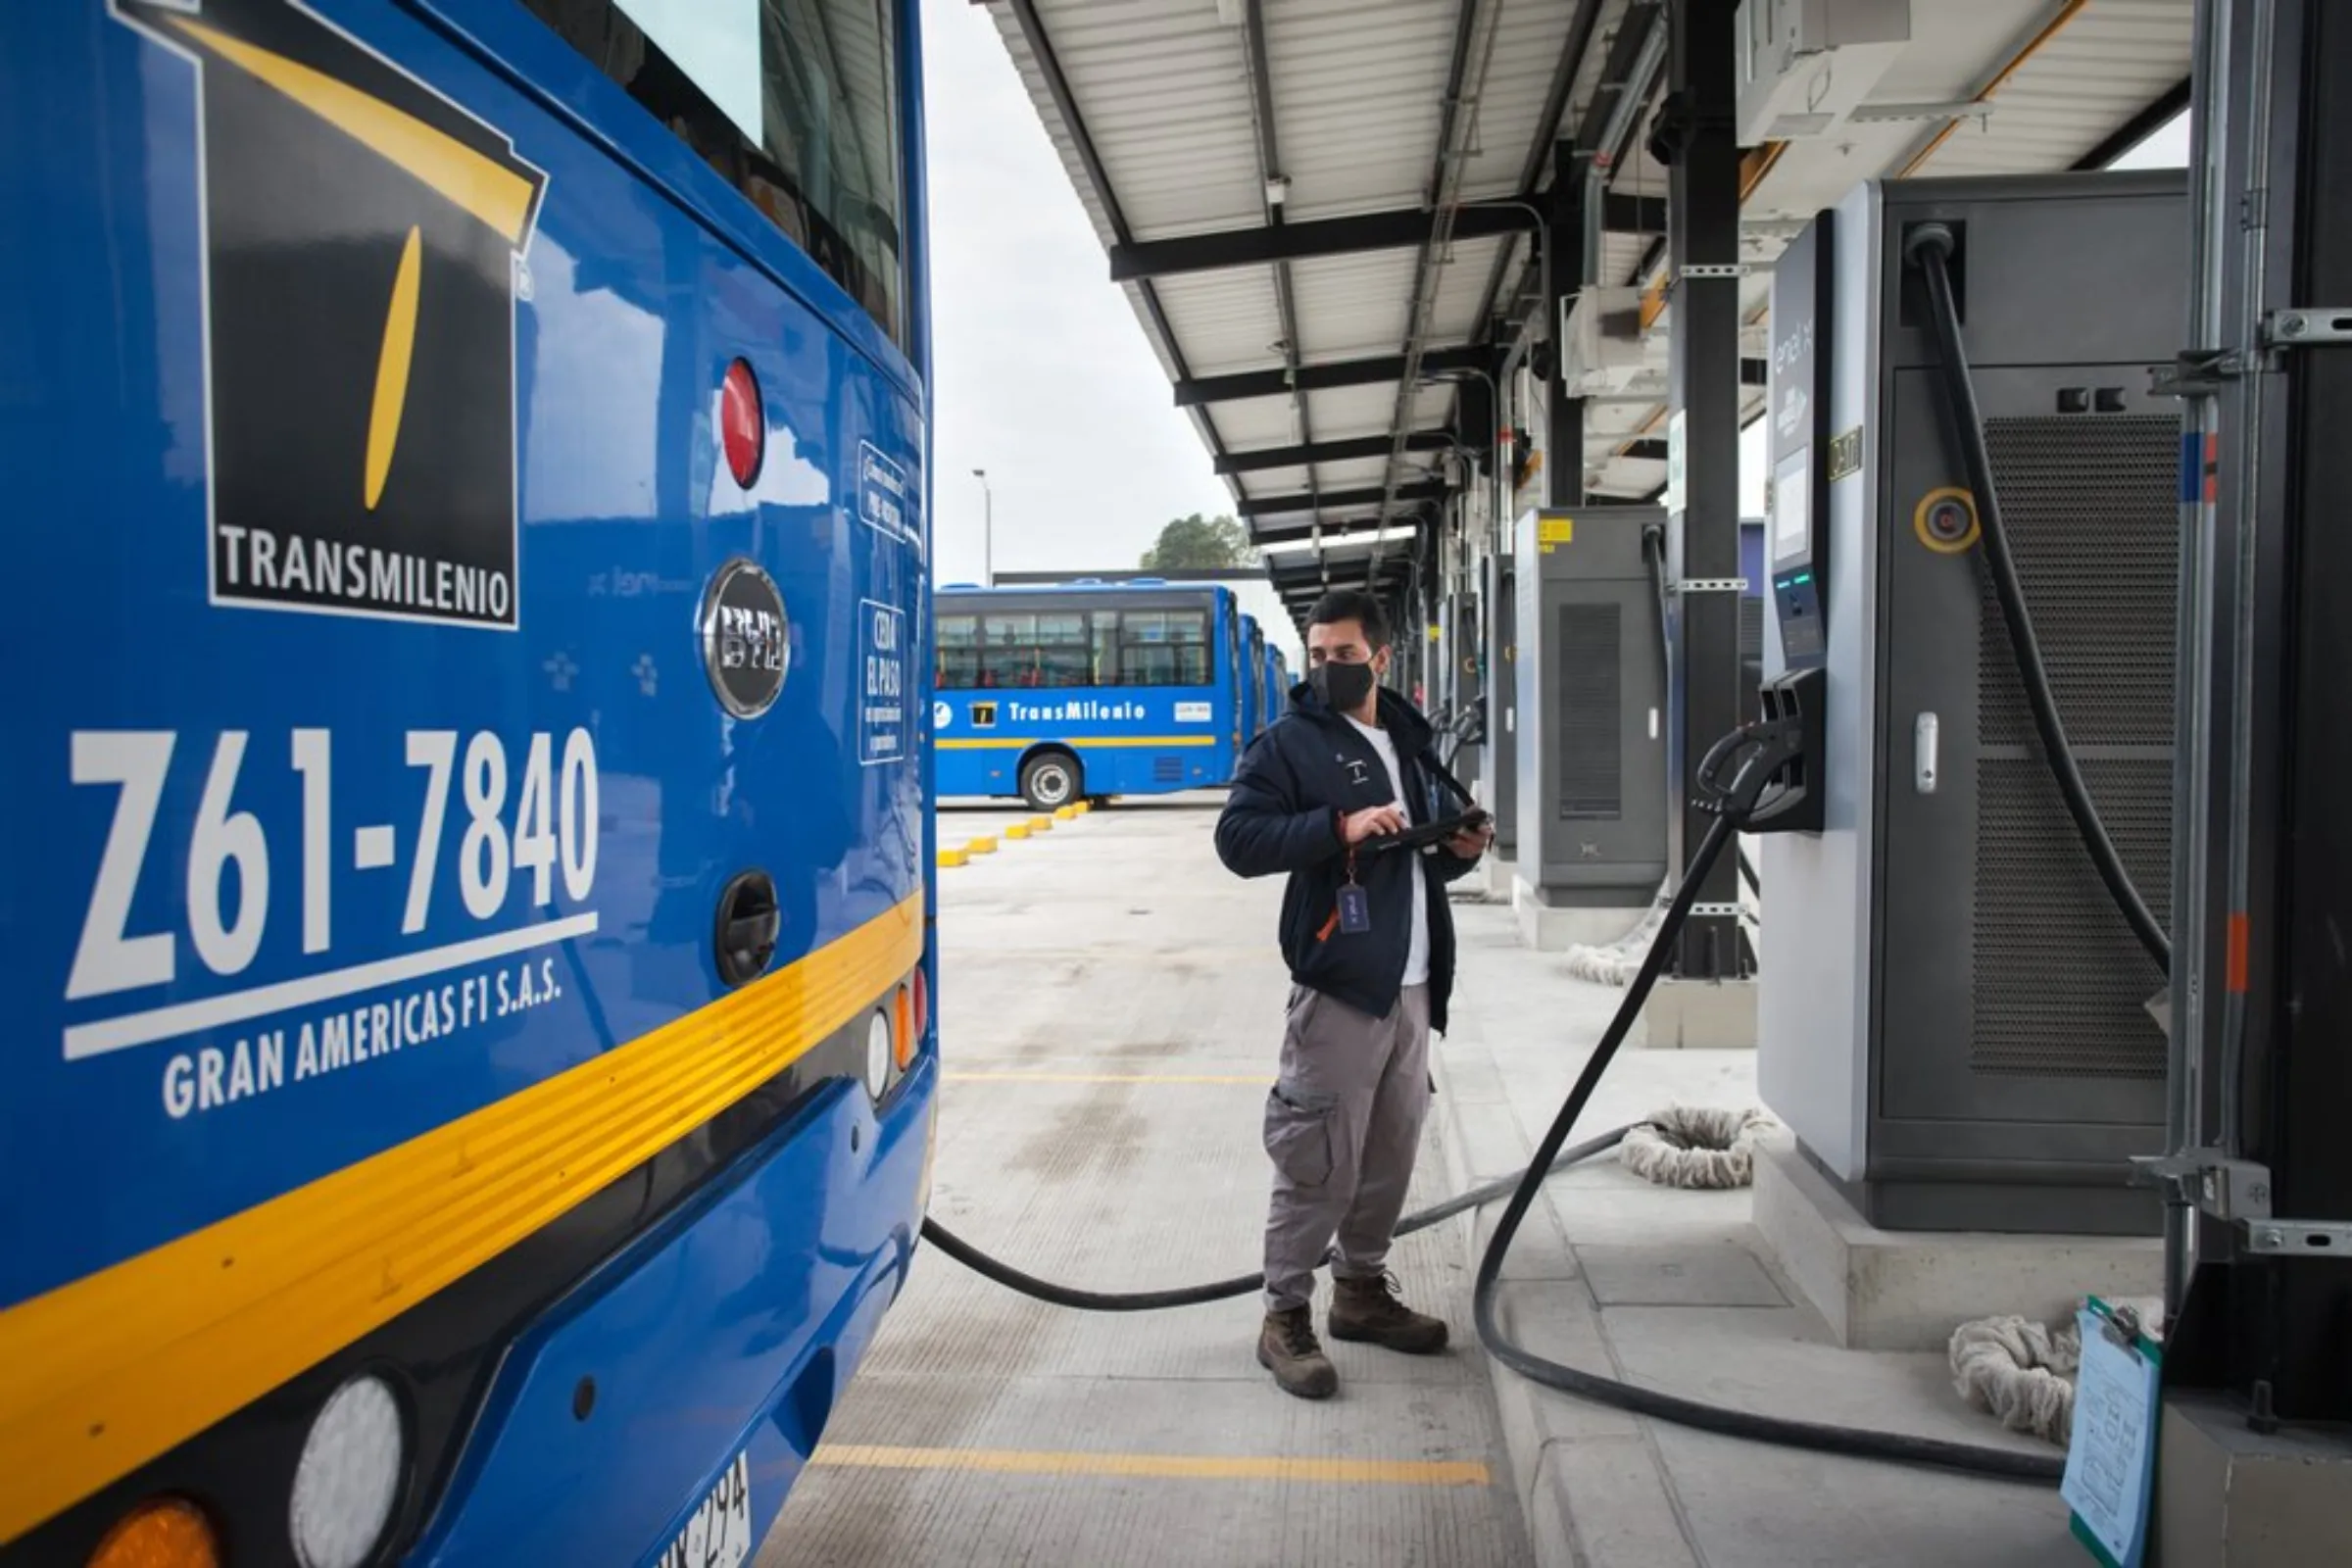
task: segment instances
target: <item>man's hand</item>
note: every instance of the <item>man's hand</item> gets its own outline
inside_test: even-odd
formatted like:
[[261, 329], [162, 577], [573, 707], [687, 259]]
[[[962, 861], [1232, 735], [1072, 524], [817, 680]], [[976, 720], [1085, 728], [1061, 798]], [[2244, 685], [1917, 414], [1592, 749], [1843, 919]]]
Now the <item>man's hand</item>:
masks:
[[1494, 836], [1494, 822], [1491, 814], [1473, 827], [1457, 832], [1446, 841], [1446, 848], [1453, 855], [1465, 860], [1476, 859], [1491, 846]]
[[1408, 824], [1400, 807], [1392, 804], [1344, 814], [1342, 820], [1344, 842], [1351, 846], [1360, 844], [1372, 837], [1402, 832]]

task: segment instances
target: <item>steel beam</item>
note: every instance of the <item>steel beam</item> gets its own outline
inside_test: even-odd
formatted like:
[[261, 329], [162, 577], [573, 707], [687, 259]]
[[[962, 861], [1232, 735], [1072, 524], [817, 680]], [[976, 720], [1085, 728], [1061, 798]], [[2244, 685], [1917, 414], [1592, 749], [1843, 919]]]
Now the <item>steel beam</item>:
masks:
[[[1351, 461], [1386, 458], [1392, 450], [1391, 438], [1384, 435], [1282, 447], [1230, 452], [1214, 464], [1213, 472], [1223, 475]], [[1440, 429], [1410, 431], [1405, 439], [1407, 452], [1437, 452], [1448, 450], [1456, 443], [1452, 432]]]
[[[1249, 228], [1114, 244], [1108, 252], [1112, 281], [1127, 282], [1217, 270], [1386, 250], [1412, 249], [1429, 241], [1436, 216], [1426, 209], [1404, 209], [1329, 219], [1276, 222]], [[1533, 231], [1541, 220], [1528, 205], [1518, 202], [1467, 203], [1454, 215], [1452, 240], [1465, 241]], [[1604, 223], [1617, 232], [1655, 233], [1663, 230], [1667, 204], [1659, 198], [1611, 194], [1604, 210]]]
[[[1239, 514], [1245, 520], [1267, 516], [1337, 512], [1356, 508], [1376, 508], [1382, 505], [1388, 493], [1379, 487], [1354, 490], [1300, 493], [1267, 498], [1249, 498], [1240, 503]], [[1442, 481], [1431, 481], [1397, 487], [1395, 500], [1400, 505], [1443, 500], [1450, 488]]]
[[[1400, 210], [1113, 245], [1109, 250], [1110, 276], [1116, 283], [1200, 271], [1418, 246], [1429, 239], [1435, 216], [1426, 210]], [[1474, 239], [1526, 231], [1536, 225], [1535, 216], [1516, 204], [1465, 205], [1455, 217], [1455, 238]]]
[[[1729, 268], [1740, 261], [1740, 153], [1736, 133], [1737, 0], [1671, 0], [1668, 96], [1650, 145], [1670, 160], [1669, 256], [1674, 289], [1668, 406], [1682, 427], [1684, 493], [1669, 519], [1669, 552], [1677, 578], [1725, 580], [1740, 575], [1739, 514], [1740, 433], [1740, 282], [1736, 275], [1688, 275], [1690, 269]], [[1737, 596], [1728, 592], [1684, 595], [1677, 610], [1675, 665], [1683, 687], [1674, 808], [1669, 813], [1669, 864], [1686, 870], [1713, 819], [1697, 806], [1690, 774], [1715, 741], [1741, 723]], [[1736, 917], [1709, 914], [1690, 917], [1676, 951], [1674, 973], [1690, 980], [1736, 979], [1750, 972], [1746, 945]], [[1740, 895], [1734, 857], [1719, 857], [1696, 894], [1699, 905], [1736, 909]]]
[[[1562, 139], [1553, 147], [1553, 175], [1546, 206], [1547, 220], [1541, 236], [1546, 320], [1556, 328], [1568, 304], [1594, 280], [1584, 275], [1586, 204], [1592, 182], [1584, 177], [1575, 143]], [[1573, 508], [1584, 504], [1585, 445], [1585, 404], [1566, 390], [1559, 332], [1553, 330], [1549, 369], [1545, 377], [1545, 430], [1547, 458], [1544, 467], [1545, 502], [1551, 508]]]
[[2192, 78], [2184, 77], [2164, 94], [2139, 112], [2086, 152], [2070, 167], [2075, 172], [2101, 171], [2189, 107], [2192, 93]]
[[[1301, 366], [1295, 371], [1280, 368], [1205, 377], [1180, 377], [1174, 384], [1176, 406], [1187, 407], [1255, 398], [1288, 396], [1293, 390], [1307, 391], [1397, 381], [1405, 372], [1405, 359], [1397, 355]], [[1425, 351], [1420, 366], [1425, 376], [1478, 368], [1493, 374], [1494, 352], [1483, 345], [1463, 345]]]

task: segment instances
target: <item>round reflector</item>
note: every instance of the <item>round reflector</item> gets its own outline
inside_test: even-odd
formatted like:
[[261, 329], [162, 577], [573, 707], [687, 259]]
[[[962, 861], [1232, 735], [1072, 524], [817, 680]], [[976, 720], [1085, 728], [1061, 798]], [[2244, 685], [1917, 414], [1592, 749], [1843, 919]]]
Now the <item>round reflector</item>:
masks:
[[88, 1568], [217, 1568], [220, 1561], [219, 1544], [209, 1519], [195, 1504], [179, 1497], [159, 1497], [141, 1502], [111, 1529], [88, 1560]]
[[748, 489], [760, 475], [764, 454], [764, 417], [759, 384], [748, 363], [739, 358], [730, 363], [723, 378], [720, 416], [722, 444], [728, 468], [738, 485]]
[[371, 1557], [391, 1520], [406, 1459], [404, 1422], [397, 1396], [380, 1378], [364, 1374], [342, 1385], [322, 1405], [307, 1437], [297, 1466], [290, 1502], [291, 1538], [302, 1568], [357, 1568]]
[[869, 1021], [865, 1082], [870, 1097], [878, 1102], [887, 1089], [893, 1052], [891, 1021], [886, 1013], [876, 1009]]

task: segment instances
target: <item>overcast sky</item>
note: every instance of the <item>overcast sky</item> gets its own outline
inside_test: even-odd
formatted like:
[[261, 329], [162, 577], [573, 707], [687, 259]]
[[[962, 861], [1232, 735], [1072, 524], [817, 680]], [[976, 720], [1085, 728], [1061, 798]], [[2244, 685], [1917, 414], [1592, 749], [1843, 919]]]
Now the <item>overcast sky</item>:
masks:
[[[924, 9], [936, 400], [934, 500], [939, 581], [978, 581], [983, 569], [983, 498], [973, 468], [985, 468], [994, 497], [994, 563], [998, 570], [1129, 568], [1170, 516], [1228, 512], [1233, 504], [1191, 421], [1173, 405], [1170, 387], [1121, 289], [1109, 282], [1106, 259], [985, 8], [963, 0], [927, 0]], [[2185, 162], [2185, 115], [2157, 132], [2123, 167]], [[1743, 442], [1742, 506], [1752, 514], [1762, 510], [1761, 441]], [[1277, 602], [1269, 592], [1249, 596], [1263, 618]]]
[[936, 396], [934, 499], [940, 580], [978, 581], [982, 570], [983, 492], [970, 470], [985, 467], [994, 497], [996, 568], [1008, 569], [1132, 568], [1171, 515], [1230, 512], [1232, 502], [1190, 419], [1175, 408], [1170, 387], [1122, 291], [1108, 280], [1108, 263], [985, 8], [962, 0], [927, 0], [924, 10]]

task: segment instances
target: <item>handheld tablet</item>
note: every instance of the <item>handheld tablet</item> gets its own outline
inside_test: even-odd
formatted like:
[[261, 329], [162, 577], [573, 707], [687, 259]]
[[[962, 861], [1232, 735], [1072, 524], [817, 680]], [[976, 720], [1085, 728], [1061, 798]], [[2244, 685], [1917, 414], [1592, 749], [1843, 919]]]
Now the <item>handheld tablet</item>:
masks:
[[1483, 808], [1474, 808], [1468, 811], [1408, 829], [1402, 833], [1383, 836], [1367, 841], [1365, 848], [1376, 854], [1398, 850], [1417, 850], [1444, 843], [1458, 833], [1478, 828], [1490, 819], [1491, 813]]

